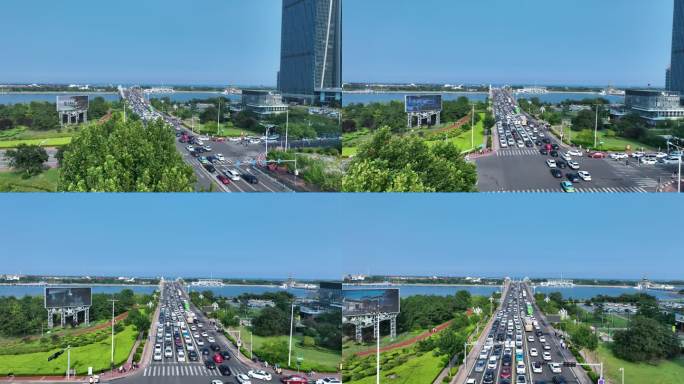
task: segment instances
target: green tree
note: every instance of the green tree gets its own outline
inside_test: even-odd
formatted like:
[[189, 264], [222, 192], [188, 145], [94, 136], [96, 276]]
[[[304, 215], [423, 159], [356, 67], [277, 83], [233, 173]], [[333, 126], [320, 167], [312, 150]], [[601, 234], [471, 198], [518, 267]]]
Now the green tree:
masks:
[[588, 325], [582, 324], [573, 329], [571, 333], [571, 340], [581, 349], [586, 349], [592, 351], [596, 350], [599, 341], [598, 338]]
[[99, 96], [89, 102], [88, 111], [88, 118], [92, 120], [97, 120], [101, 118], [107, 114], [110, 108], [110, 105], [103, 97]]
[[5, 153], [5, 157], [9, 160], [9, 166], [22, 172], [24, 177], [27, 178], [41, 173], [44, 169], [44, 164], [49, 158], [45, 149], [36, 145], [32, 145], [20, 144], [16, 150], [9, 150]]
[[359, 152], [352, 161], [342, 181], [342, 190], [348, 192], [470, 192], [474, 191], [477, 178], [475, 166], [465, 161], [464, 157], [452, 143], [439, 142], [431, 147], [422, 139], [414, 135], [403, 136], [393, 135], [388, 128], [382, 128], [368, 142], [361, 145]]
[[65, 151], [60, 174], [59, 190], [70, 192], [191, 192], [196, 181], [192, 168], [183, 161], [175, 146], [175, 137], [169, 128], [160, 120], [143, 125], [140, 121], [122, 122], [117, 116], [104, 124], [85, 127]]
[[642, 316], [637, 316], [632, 321], [629, 328], [624, 331], [617, 331], [614, 337], [613, 350], [616, 356], [623, 359], [634, 362], [649, 362], [658, 360], [671, 358], [679, 354], [680, 350], [679, 341], [676, 335], [666, 326], [654, 319]]
[[261, 336], [275, 336], [288, 334], [290, 325], [290, 314], [277, 307], [267, 307], [261, 311], [259, 315], [253, 319], [252, 323], [254, 332], [254, 334]]

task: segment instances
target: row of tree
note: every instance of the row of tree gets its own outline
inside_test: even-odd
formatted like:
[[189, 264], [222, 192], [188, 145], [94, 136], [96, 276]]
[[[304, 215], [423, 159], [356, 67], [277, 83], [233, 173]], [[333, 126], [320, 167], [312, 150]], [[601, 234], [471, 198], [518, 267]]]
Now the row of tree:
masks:
[[[0, 105], [0, 131], [7, 130], [15, 127], [24, 126], [31, 130], [42, 131], [56, 129], [60, 129], [60, 120], [55, 103], [34, 101], [30, 103], [21, 103], [6, 105]], [[115, 103], [108, 102], [103, 97], [99, 96], [89, 101], [88, 116], [90, 120], [94, 120], [99, 119], [108, 113]]]

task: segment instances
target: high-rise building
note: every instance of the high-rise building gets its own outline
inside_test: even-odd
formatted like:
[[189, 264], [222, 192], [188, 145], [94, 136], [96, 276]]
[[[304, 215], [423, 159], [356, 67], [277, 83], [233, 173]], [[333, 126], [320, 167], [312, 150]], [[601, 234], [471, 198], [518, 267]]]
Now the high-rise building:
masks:
[[674, 0], [674, 16], [673, 23], [672, 46], [671, 63], [670, 86], [669, 90], [679, 92], [684, 95], [684, 0]]
[[673, 90], [672, 89], [671, 78], [671, 69], [669, 66], [666, 70], [665, 79], [665, 89], [669, 91]]
[[282, 23], [280, 71], [278, 75], [278, 87], [286, 101], [296, 102], [313, 105], [341, 105], [342, 57], [342, 49], [341, 0], [282, 0]]

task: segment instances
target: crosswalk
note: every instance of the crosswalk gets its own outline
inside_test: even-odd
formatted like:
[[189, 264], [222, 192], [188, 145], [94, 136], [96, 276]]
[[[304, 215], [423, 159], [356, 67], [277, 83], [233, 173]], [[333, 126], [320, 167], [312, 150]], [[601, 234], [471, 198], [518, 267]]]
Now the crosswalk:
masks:
[[510, 149], [501, 149], [496, 152], [496, 156], [501, 157], [524, 156], [536, 156], [534, 155], [542, 156], [538, 149], [530, 148], [512, 148]]
[[[575, 187], [576, 193], [648, 193], [647, 189], [637, 186], [632, 187]], [[559, 188], [555, 189], [551, 188], [534, 188], [530, 189], [516, 190], [496, 191], [492, 191], [488, 193], [559, 193], [563, 190]]]
[[217, 370], [213, 370], [207, 369], [203, 364], [175, 364], [171, 365], [153, 364], [144, 369], [143, 376], [146, 377], [174, 377], [197, 376], [220, 376], [220, 372]]

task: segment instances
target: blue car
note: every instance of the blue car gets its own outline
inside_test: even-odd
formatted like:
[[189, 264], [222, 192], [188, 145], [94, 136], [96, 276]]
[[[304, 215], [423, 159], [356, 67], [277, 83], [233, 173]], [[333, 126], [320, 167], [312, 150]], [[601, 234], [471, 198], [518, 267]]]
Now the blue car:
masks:
[[562, 182], [561, 183], [561, 187], [565, 193], [572, 193], [576, 192], [574, 186], [572, 182], [568, 181], [564, 181]]

